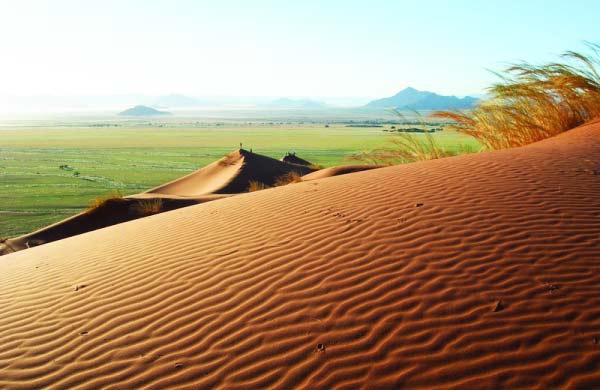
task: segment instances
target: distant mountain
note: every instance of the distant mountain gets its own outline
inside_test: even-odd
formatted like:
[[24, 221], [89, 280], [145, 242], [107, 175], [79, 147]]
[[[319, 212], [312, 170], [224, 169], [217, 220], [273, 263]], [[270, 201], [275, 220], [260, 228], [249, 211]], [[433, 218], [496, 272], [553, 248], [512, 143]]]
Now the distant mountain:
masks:
[[311, 108], [322, 108], [327, 107], [325, 103], [313, 100], [307, 99], [297, 99], [283, 98], [279, 98], [267, 103], [266, 106], [278, 108], [282, 108], [297, 109], [302, 108], [306, 109]]
[[408, 87], [391, 97], [379, 99], [372, 101], [365, 106], [367, 108], [392, 108], [400, 110], [403, 109], [426, 110], [464, 109], [472, 108], [479, 99], [468, 96], [463, 98], [459, 98], [455, 96], [447, 96], [439, 95], [435, 93], [426, 91], [421, 91]]
[[140, 105], [134, 107], [121, 112], [117, 115], [126, 116], [158, 116], [171, 115], [171, 112], [161, 111], [157, 110], [151, 107]]

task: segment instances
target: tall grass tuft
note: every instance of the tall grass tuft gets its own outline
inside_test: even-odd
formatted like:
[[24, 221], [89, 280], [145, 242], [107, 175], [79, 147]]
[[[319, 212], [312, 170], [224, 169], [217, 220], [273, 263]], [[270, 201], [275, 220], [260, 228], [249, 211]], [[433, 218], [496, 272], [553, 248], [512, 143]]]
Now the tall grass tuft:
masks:
[[127, 202], [123, 197], [122, 193], [118, 190], [114, 190], [107, 194], [107, 195], [96, 198], [91, 202], [86, 210], [86, 213], [92, 213], [103, 209], [110, 206], [112, 204], [119, 204]]
[[259, 181], [250, 181], [249, 183], [248, 192], [253, 192], [262, 190], [270, 188], [271, 187]]
[[[389, 141], [390, 146], [371, 150], [350, 157], [351, 160], [366, 162], [373, 165], [389, 165], [409, 163], [453, 156], [458, 154], [471, 153], [474, 151], [460, 145], [457, 150], [448, 149], [438, 143], [433, 132], [427, 131], [427, 125], [419, 113], [415, 111], [415, 115], [421, 121], [422, 134], [402, 133], [395, 133]], [[395, 110], [394, 113], [401, 119], [406, 121], [405, 116], [400, 112]]]
[[426, 133], [422, 135], [417, 135], [406, 133], [399, 133], [394, 135], [390, 142], [391, 146], [371, 150], [351, 157], [351, 159], [375, 165], [391, 165], [422, 161], [452, 156], [456, 155], [457, 152], [446, 149], [439, 144], [431, 133]]
[[298, 172], [294, 171], [291, 171], [287, 173], [280, 176], [276, 178], [275, 182], [275, 186], [281, 186], [293, 183], [297, 183], [302, 181], [301, 176]]
[[136, 202], [132, 207], [135, 214], [143, 216], [153, 215], [159, 213], [163, 210], [163, 204], [162, 199], [158, 198], [152, 199], [142, 199]]
[[526, 145], [558, 134], [578, 126], [600, 114], [600, 76], [598, 70], [600, 66], [600, 45], [588, 43], [589, 55], [571, 51], [565, 52], [561, 57], [562, 62], [552, 62], [540, 65], [534, 65], [524, 62], [512, 65], [499, 74], [501, 81], [488, 88], [490, 98], [471, 110], [463, 111], [442, 111], [434, 113], [433, 117], [453, 121], [449, 128], [476, 138], [485, 149], [502, 149]]

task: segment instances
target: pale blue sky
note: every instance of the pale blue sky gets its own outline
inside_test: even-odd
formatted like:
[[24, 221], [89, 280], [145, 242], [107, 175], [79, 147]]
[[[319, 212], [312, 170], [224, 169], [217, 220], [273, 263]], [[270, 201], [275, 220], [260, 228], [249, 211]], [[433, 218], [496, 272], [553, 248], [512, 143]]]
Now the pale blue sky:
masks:
[[480, 93], [494, 78], [485, 69], [501, 69], [504, 63], [523, 59], [535, 62], [548, 60], [567, 49], [582, 50], [584, 40], [600, 42], [600, 1], [508, 1], [376, 1], [309, 1], [198, 1], [56, 0], [50, 1], [0, 0], [0, 94], [49, 94], [58, 95], [119, 93], [260, 96], [388, 96], [407, 86], [449, 94]]

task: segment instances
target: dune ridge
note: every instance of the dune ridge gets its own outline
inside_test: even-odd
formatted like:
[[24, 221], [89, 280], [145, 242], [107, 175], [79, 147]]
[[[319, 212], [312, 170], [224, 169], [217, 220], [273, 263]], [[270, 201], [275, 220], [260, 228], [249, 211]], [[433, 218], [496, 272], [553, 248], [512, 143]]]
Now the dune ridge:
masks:
[[144, 217], [154, 213], [146, 213], [142, 211], [144, 201], [160, 202], [160, 210], [155, 213], [168, 211], [183, 207], [220, 199], [231, 195], [213, 194], [195, 197], [182, 197], [173, 195], [155, 194], [146, 194], [142, 193], [121, 198], [110, 199], [103, 207], [87, 210], [65, 219], [27, 234], [5, 240], [0, 243], [0, 256], [84, 233]]
[[372, 165], [344, 165], [342, 166], [337, 166], [326, 168], [321, 169], [317, 171], [302, 176], [302, 180], [306, 181], [342, 175], [373, 169], [380, 168], [384, 166]]
[[183, 177], [149, 190], [145, 193], [171, 194], [182, 196], [197, 196], [209, 194], [227, 194], [248, 192], [249, 182], [257, 181], [268, 186], [274, 185], [277, 178], [294, 171], [300, 175], [309, 174], [313, 170], [303, 165], [292, 164], [261, 155], [242, 149], [238, 149], [219, 160]]
[[551, 139], [521, 148], [371, 170], [251, 193], [180, 209], [80, 235], [2, 257], [0, 263], [0, 389], [108, 389], [209, 389], [346, 389], [591, 388], [600, 387], [600, 240], [600, 121], [595, 121]]

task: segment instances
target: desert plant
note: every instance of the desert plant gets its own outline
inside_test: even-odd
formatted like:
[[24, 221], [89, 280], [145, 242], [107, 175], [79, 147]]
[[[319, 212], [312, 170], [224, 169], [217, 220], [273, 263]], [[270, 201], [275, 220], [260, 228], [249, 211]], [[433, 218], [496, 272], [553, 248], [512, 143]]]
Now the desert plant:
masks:
[[250, 181], [249, 183], [248, 192], [253, 192], [263, 190], [271, 187], [269, 186], [264, 183], [257, 181]]
[[98, 197], [92, 200], [86, 210], [87, 213], [95, 212], [107, 207], [112, 204], [117, 204], [124, 203], [127, 201], [123, 197], [119, 190], [114, 190], [104, 196]]
[[135, 214], [145, 216], [151, 215], [159, 213], [163, 210], [163, 204], [162, 199], [158, 198], [152, 199], [143, 199], [139, 200], [132, 206], [132, 210]]
[[462, 133], [474, 136], [485, 149], [500, 149], [521, 146], [553, 136], [578, 126], [600, 114], [600, 76], [598, 70], [600, 63], [600, 45], [588, 43], [591, 54], [568, 51], [561, 56], [562, 62], [552, 62], [536, 66], [526, 62], [511, 65], [501, 73], [497, 74], [502, 80], [489, 88], [490, 98], [469, 111], [442, 111], [434, 113], [433, 117], [451, 120], [450, 128]]
[[461, 147], [458, 151], [453, 151], [445, 148], [439, 144], [431, 133], [428, 132], [422, 135], [418, 135], [407, 133], [398, 133], [389, 141], [392, 146], [380, 148], [358, 154], [351, 157], [351, 160], [366, 162], [375, 165], [390, 165], [407, 163], [435, 159], [457, 155], [461, 152], [473, 152]]
[[[418, 120], [419, 128], [411, 128], [411, 130], [419, 130], [406, 133], [402, 132], [396, 133], [391, 137], [390, 142], [391, 146], [376, 149], [354, 155], [349, 158], [352, 160], [366, 162], [373, 165], [390, 165], [407, 163], [448, 157], [473, 151], [465, 147], [460, 147], [455, 151], [447, 149], [437, 142], [433, 131], [426, 130], [428, 125], [417, 111], [414, 112]], [[394, 110], [393, 112], [406, 123], [407, 121], [405, 117], [401, 112]]]
[[298, 172], [294, 171], [291, 171], [287, 173], [280, 176], [276, 178], [275, 182], [275, 186], [281, 186], [293, 183], [301, 182], [302, 181], [301, 176]]

